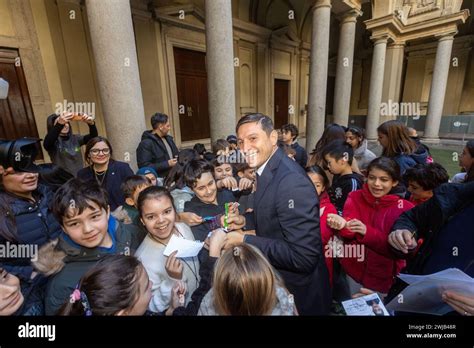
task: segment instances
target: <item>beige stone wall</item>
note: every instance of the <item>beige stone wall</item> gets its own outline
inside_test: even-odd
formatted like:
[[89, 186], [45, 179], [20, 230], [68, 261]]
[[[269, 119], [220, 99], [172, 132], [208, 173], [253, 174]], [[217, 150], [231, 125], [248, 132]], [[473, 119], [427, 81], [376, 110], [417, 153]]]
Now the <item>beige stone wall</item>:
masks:
[[[448, 116], [474, 112], [474, 105], [472, 95], [472, 87], [474, 83], [472, 71], [473, 70], [472, 51], [473, 35], [464, 35], [466, 36], [456, 37], [454, 41], [445, 100], [443, 111], [443, 115]], [[408, 54], [407, 69], [405, 77], [404, 90], [402, 102], [421, 102], [421, 114], [426, 115], [427, 108], [436, 52], [436, 42], [431, 42], [426, 44], [412, 45], [407, 49]], [[468, 96], [471, 91], [470, 98]]]

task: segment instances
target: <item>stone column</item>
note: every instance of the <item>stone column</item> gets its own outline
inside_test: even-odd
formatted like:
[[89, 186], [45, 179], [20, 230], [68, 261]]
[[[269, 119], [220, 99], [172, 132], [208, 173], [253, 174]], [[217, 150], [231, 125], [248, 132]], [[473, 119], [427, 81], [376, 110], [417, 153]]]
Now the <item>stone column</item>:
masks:
[[232, 22], [232, 7], [231, 0], [206, 0], [205, 5], [206, 38], [207, 56], [208, 90], [209, 106], [211, 141], [226, 137], [231, 134], [235, 134], [236, 116], [234, 65], [233, 31]]
[[368, 140], [377, 140], [377, 128], [379, 125], [382, 94], [384, 73], [386, 49], [388, 38], [386, 37], [382, 37], [380, 38], [376, 38], [374, 44], [369, 91], [368, 112], [366, 123], [366, 132]]
[[[388, 45], [386, 53], [386, 59], [382, 97], [382, 102], [387, 103], [387, 105], [391, 105], [394, 103], [400, 103], [401, 99], [401, 88], [404, 65], [404, 55], [405, 42], [396, 42]], [[388, 108], [390, 115], [381, 115], [380, 119], [380, 123], [396, 118], [397, 115], [393, 114], [391, 108]], [[415, 116], [417, 115], [407, 115], [409, 116]], [[400, 115], [403, 116], [408, 116], [406, 115]]]
[[339, 45], [336, 72], [334, 99], [334, 123], [346, 126], [348, 125], [350, 107], [351, 89], [353, 68], [354, 48], [356, 25], [357, 18], [361, 12], [355, 9], [347, 12], [341, 16]]
[[423, 136], [425, 140], [434, 142], [438, 139], [438, 135], [441, 121], [448, 78], [453, 42], [455, 34], [451, 33], [451, 34], [442, 36], [439, 38], [438, 43], [430, 91], [426, 121], [425, 130]]
[[141, 135], [146, 128], [144, 110], [132, 20], [129, 0], [86, 0], [86, 6], [91, 38], [97, 73], [99, 88], [107, 133], [108, 138], [113, 146], [114, 156], [117, 160], [128, 162], [132, 167], [136, 169], [136, 149], [141, 139]]
[[308, 112], [306, 142], [306, 148], [308, 152], [312, 150], [324, 131], [327, 84], [328, 62], [329, 41], [331, 6], [331, 0], [317, 0], [313, 8], [311, 49], [310, 64], [309, 88], [308, 99]]

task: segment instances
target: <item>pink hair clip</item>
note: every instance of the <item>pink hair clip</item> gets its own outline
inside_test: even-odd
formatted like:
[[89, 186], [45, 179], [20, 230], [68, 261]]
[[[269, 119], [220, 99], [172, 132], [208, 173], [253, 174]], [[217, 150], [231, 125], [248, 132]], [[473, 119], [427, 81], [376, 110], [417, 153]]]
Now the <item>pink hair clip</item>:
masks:
[[81, 294], [79, 290], [80, 289], [75, 289], [71, 295], [70, 296], [70, 303], [74, 303], [79, 300], [81, 299]]

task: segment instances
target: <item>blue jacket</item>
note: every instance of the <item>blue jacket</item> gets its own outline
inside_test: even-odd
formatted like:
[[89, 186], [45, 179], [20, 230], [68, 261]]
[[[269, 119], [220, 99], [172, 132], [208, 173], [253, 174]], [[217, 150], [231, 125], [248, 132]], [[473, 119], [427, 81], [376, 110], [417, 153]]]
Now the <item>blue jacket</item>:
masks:
[[295, 303], [299, 313], [303, 315], [325, 315], [329, 313], [331, 299], [328, 273], [323, 252], [320, 229], [319, 204], [316, 191], [311, 181], [300, 165], [286, 156], [282, 149], [278, 148], [268, 162], [262, 174], [257, 180], [257, 188], [254, 199], [254, 212], [245, 214], [248, 229], [256, 229], [256, 236], [250, 235], [245, 235], [245, 242], [253, 245], [260, 249], [270, 262], [281, 275], [287, 288], [294, 296]]
[[[10, 205], [10, 212], [13, 214], [16, 226], [16, 232], [17, 240], [9, 243], [14, 244], [25, 244], [36, 245], [40, 247], [49, 241], [58, 237], [62, 230], [58, 222], [49, 209], [49, 203], [52, 199], [53, 193], [45, 186], [39, 184], [37, 189], [33, 194], [36, 199], [36, 203], [4, 192], [0, 193]], [[30, 258], [16, 258], [0, 260], [0, 264], [10, 273], [18, 277], [23, 280], [29, 280], [33, 271]], [[0, 243], [4, 245], [7, 241], [0, 237]]]
[[[120, 185], [130, 176], [135, 174], [127, 163], [118, 161], [111, 160], [109, 164], [106, 176], [102, 185], [106, 190], [108, 194], [111, 211], [113, 211], [117, 208], [125, 203], [125, 198]], [[77, 175], [77, 177], [85, 181], [96, 180], [93, 169], [89, 166], [80, 170]]]
[[406, 170], [416, 165], [417, 164], [425, 164], [429, 155], [428, 151], [424, 148], [423, 147], [419, 147], [416, 152], [410, 155], [401, 154], [394, 157], [393, 159], [399, 164], [400, 168], [400, 172], [402, 176], [403, 176]]
[[296, 153], [295, 157], [295, 161], [300, 164], [303, 168], [306, 168], [307, 163], [308, 159], [308, 156], [306, 151], [298, 142], [294, 142], [291, 146], [295, 151]]

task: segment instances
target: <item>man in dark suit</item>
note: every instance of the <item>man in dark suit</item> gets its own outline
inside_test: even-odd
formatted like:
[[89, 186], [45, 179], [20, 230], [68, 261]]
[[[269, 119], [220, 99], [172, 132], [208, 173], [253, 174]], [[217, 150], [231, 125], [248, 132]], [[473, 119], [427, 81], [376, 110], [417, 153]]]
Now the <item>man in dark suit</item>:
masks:
[[293, 161], [277, 146], [278, 136], [269, 117], [261, 114], [252, 114], [241, 118], [236, 126], [240, 148], [251, 168], [257, 168], [257, 187], [254, 204], [254, 212], [241, 216], [232, 216], [229, 220], [232, 228], [256, 229], [256, 235], [244, 234], [235, 231], [228, 233], [226, 248], [246, 242], [260, 249], [283, 278], [286, 286], [293, 295], [299, 313], [303, 315], [325, 315], [329, 313], [331, 300], [329, 280], [322, 247], [319, 223], [319, 204], [314, 186], [299, 164]]
[[138, 168], [147, 167], [153, 167], [160, 177], [166, 177], [172, 167], [173, 167], [177, 164], [178, 149], [172, 137], [168, 134], [170, 130], [170, 125], [168, 116], [161, 113], [156, 113], [151, 118], [152, 130], [144, 132], [140, 143], [136, 151]]

